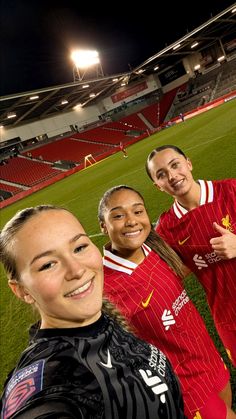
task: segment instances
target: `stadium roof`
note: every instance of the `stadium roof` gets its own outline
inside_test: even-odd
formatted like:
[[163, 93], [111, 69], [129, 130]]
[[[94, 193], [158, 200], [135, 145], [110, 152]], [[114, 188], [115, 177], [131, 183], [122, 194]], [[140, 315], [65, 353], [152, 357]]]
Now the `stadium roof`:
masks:
[[[7, 96], [0, 97], [0, 125], [13, 127], [50, 116], [54, 116], [72, 110], [76, 105], [89, 106], [120, 89], [121, 82], [129, 83], [137, 81], [146, 76], [154, 73], [158, 75], [162, 72], [174, 66], [188, 56], [204, 50], [217, 43], [223, 48], [226, 43], [236, 41], [236, 3], [235, 3], [197, 28], [155, 54], [137, 67], [126, 73], [116, 74], [77, 81], [65, 84]], [[193, 49], [193, 44], [197, 44]], [[158, 70], [154, 69], [158, 66]]]

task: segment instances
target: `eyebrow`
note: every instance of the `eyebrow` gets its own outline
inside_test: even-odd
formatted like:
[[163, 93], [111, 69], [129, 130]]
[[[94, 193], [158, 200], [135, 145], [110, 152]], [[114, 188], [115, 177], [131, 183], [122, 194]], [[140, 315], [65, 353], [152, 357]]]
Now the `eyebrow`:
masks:
[[[48, 250], [39, 254], [34, 257], [30, 263], [31, 266], [36, 260], [37, 260], [43, 257], [51, 255], [54, 251], [53, 248], [52, 250]], [[78, 234], [71, 239], [70, 238], [69, 243], [73, 243], [82, 237], [88, 237], [87, 234], [83, 233], [79, 234]]]
[[[118, 207], [114, 207], [110, 209], [110, 212], [117, 210], [122, 210], [125, 208], [122, 206], [116, 206]], [[141, 205], [144, 206], [144, 203], [142, 202], [138, 203], [136, 203], [132, 204], [132, 208], [133, 207]]]
[[[169, 161], [167, 165], [171, 165], [169, 164], [174, 163], [172, 162], [176, 160], [177, 158], [178, 160], [178, 157], [173, 158], [171, 161]], [[163, 168], [161, 168], [157, 170], [156, 173], [157, 174], [165, 169]]]

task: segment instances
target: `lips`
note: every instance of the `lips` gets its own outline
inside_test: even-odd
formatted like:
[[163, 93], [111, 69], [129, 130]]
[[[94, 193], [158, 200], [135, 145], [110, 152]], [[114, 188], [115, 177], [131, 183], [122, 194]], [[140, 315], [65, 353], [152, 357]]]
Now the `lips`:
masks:
[[92, 283], [92, 280], [89, 281], [84, 284], [84, 285], [77, 288], [64, 295], [66, 297], [72, 297], [83, 293], [89, 289]]
[[184, 181], [184, 179], [182, 179], [177, 181], [176, 181], [171, 184], [171, 185], [173, 188], [177, 188], [181, 186], [182, 186], [182, 184]]
[[135, 231], [123, 233], [125, 237], [136, 237], [140, 234], [141, 230], [140, 229]]

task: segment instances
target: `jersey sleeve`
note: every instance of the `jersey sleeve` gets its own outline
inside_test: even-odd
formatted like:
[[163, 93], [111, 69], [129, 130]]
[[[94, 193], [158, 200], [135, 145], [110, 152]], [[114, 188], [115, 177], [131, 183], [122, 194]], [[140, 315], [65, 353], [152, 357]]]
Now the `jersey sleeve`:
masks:
[[51, 400], [44, 397], [40, 400], [32, 401], [27, 405], [19, 411], [14, 414], [11, 419], [46, 419], [84, 419], [85, 417], [77, 406], [73, 403], [67, 400], [63, 401], [63, 397], [60, 397], [60, 400], [54, 399]]

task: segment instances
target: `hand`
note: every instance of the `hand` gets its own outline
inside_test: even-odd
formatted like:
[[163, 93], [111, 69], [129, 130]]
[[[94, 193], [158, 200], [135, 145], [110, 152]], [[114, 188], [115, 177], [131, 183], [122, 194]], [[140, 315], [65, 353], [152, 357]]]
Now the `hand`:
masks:
[[228, 230], [222, 227], [215, 222], [214, 221], [213, 226], [216, 231], [222, 235], [220, 236], [210, 239], [210, 244], [212, 245], [212, 249], [215, 251], [216, 255], [220, 256], [223, 259], [231, 259], [235, 257], [236, 257], [236, 235]]

